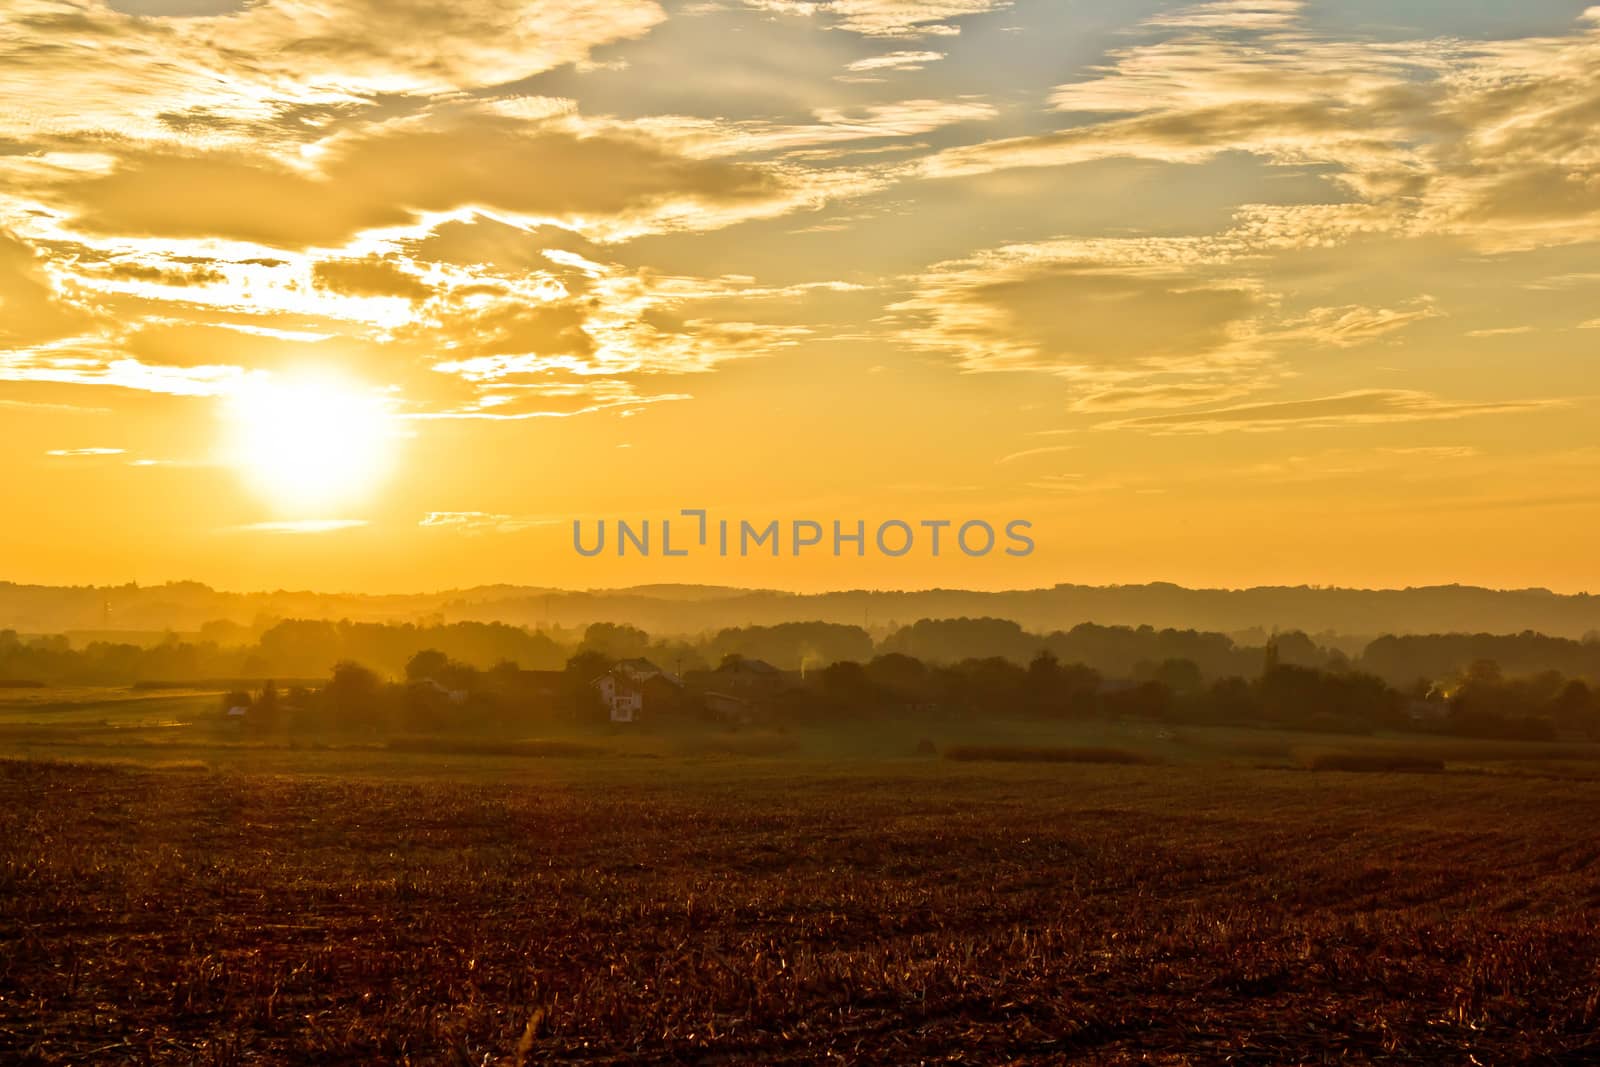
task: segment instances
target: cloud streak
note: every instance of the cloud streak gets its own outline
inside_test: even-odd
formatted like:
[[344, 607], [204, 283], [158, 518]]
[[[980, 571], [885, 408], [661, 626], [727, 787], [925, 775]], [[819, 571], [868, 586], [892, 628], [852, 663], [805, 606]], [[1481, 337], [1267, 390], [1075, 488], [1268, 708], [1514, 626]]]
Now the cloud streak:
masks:
[[1262, 402], [1202, 411], [1145, 416], [1099, 424], [1101, 429], [1140, 430], [1166, 434], [1211, 434], [1227, 432], [1273, 432], [1294, 428], [1326, 428], [1340, 426], [1457, 419], [1478, 416], [1533, 412], [1562, 404], [1559, 400], [1467, 402], [1446, 401], [1424, 392], [1407, 390], [1357, 390], [1346, 393], [1303, 400]]

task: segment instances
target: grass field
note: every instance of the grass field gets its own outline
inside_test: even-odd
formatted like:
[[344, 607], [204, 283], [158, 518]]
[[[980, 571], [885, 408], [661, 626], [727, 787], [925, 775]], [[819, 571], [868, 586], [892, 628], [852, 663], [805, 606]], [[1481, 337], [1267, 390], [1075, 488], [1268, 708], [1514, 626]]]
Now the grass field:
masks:
[[0, 762], [0, 1063], [755, 1063], [1595, 1063], [1600, 1056], [1600, 784], [1538, 775], [1335, 773], [1192, 759], [1150, 766], [713, 754], [548, 758], [327, 748], [312, 751], [236, 750], [167, 767], [34, 760]]

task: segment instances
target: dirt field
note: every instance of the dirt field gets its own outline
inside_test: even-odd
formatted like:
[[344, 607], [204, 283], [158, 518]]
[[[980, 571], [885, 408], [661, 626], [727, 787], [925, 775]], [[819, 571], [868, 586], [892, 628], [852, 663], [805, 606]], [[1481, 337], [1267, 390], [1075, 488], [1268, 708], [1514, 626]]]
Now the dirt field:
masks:
[[0, 762], [0, 1061], [11, 1063], [1066, 1063], [1597, 1063], [1600, 1047], [1600, 784], [1477, 774], [1349, 774], [1218, 766], [1018, 765], [905, 760], [833, 766], [774, 759], [524, 760], [513, 779], [435, 779], [375, 763], [364, 778]]

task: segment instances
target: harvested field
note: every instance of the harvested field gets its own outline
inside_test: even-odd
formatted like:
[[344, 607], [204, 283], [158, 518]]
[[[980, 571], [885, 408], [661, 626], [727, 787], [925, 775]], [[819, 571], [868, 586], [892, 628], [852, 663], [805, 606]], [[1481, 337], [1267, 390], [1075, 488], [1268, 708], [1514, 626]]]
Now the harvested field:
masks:
[[400, 781], [339, 779], [12, 761], [0, 763], [0, 1060], [10, 1063], [917, 1063], [1592, 1063], [1600, 1054], [1599, 785], [1446, 774], [1329, 775], [1230, 768], [885, 762], [838, 768], [803, 764], [591, 760], [538, 760], [539, 781]]

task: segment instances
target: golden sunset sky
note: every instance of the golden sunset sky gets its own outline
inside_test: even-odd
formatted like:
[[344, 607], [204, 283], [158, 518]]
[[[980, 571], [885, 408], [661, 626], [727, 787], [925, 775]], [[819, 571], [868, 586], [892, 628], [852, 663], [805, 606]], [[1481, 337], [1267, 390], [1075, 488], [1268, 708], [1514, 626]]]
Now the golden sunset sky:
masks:
[[[70, 583], [193, 578], [230, 588], [414, 590], [497, 582], [589, 587], [678, 580], [803, 589], [1134, 582], [1600, 587], [1596, 349], [1600, 339], [1600, 8], [1577, 3], [966, 0], [465, 0], [435, 4], [373, 0], [6, 0], [0, 17], [0, 580]], [[1031, 519], [1038, 549], [1028, 557], [578, 559], [571, 520], [665, 518], [688, 506], [736, 519]]]

